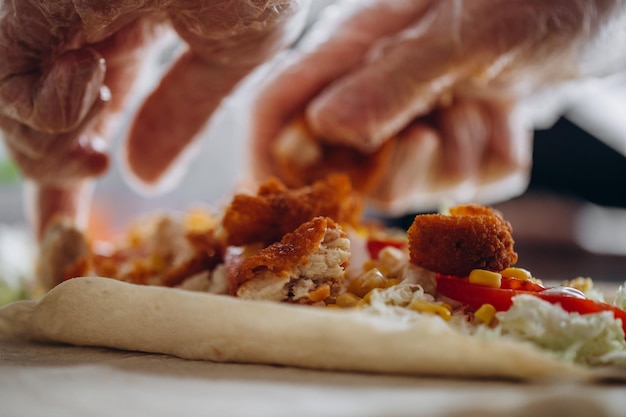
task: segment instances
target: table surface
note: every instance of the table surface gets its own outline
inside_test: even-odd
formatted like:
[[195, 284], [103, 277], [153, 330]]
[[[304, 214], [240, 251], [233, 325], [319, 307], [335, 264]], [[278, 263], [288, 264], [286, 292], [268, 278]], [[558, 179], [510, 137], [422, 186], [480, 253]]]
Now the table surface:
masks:
[[618, 384], [591, 385], [559, 384], [535, 384], [510, 381], [444, 379], [330, 372], [278, 367], [185, 360], [169, 356], [95, 348], [35, 344], [0, 341], [0, 414], [6, 417], [21, 416], [134, 416], [141, 415], [162, 416], [301, 416], [405, 416], [486, 417], [506, 415], [515, 416], [623, 416], [626, 412], [626, 386]]

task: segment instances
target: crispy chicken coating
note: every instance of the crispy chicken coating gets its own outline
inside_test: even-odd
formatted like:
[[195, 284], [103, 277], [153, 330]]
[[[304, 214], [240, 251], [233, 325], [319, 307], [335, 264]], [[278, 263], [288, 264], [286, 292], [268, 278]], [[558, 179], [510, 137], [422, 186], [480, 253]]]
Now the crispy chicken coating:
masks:
[[450, 209], [450, 214], [432, 214], [418, 215], [408, 230], [409, 249], [411, 262], [416, 265], [432, 271], [447, 275], [466, 276], [474, 269], [484, 269], [494, 271], [500, 271], [515, 263], [518, 257], [515, 251], [511, 225], [503, 218], [501, 213], [488, 207], [472, 204], [459, 206]]
[[333, 175], [322, 181], [318, 181], [310, 186], [294, 189], [289, 189], [277, 179], [270, 179], [261, 185], [256, 196], [240, 194], [235, 196], [225, 212], [222, 223], [228, 245], [240, 246], [255, 243], [269, 244], [278, 241], [287, 233], [292, 232], [303, 223], [317, 216], [329, 217], [340, 224], [358, 225], [361, 219], [363, 205], [361, 197], [354, 191], [347, 176], [341, 175]]
[[176, 286], [187, 278], [199, 273], [212, 270], [223, 259], [223, 248], [210, 228], [205, 230], [191, 227], [178, 219], [167, 215], [164, 215], [140, 222], [125, 235], [123, 239], [113, 245], [113, 250], [107, 253], [94, 252], [92, 261], [94, 274], [140, 284]]
[[199, 221], [199, 213], [190, 213], [185, 220], [166, 215], [158, 215], [138, 221], [116, 241], [95, 245], [83, 231], [77, 229], [69, 219], [54, 222], [47, 230], [41, 248], [38, 272], [40, 281], [49, 287], [51, 282], [59, 282], [72, 278], [84, 276], [101, 276], [139, 284], [170, 286], [178, 285], [188, 278], [200, 273], [212, 271], [223, 260], [223, 246], [216, 237], [208, 216]]
[[350, 243], [346, 234], [338, 224], [328, 217], [317, 217], [299, 226], [293, 233], [286, 234], [281, 241], [264, 248], [243, 261], [231, 284], [231, 292], [241, 298], [291, 302], [306, 304], [318, 303], [336, 294], [343, 281], [344, 273], [350, 258]]

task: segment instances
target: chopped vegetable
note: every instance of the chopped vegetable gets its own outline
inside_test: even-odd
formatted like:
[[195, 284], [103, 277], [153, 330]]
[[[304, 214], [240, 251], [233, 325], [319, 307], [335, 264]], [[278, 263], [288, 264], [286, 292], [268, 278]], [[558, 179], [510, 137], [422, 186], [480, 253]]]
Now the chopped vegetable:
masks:
[[492, 323], [496, 313], [496, 310], [494, 306], [490, 304], [483, 304], [474, 314], [475, 319], [488, 325]]
[[555, 294], [545, 293], [546, 288], [531, 281], [524, 281], [513, 278], [504, 279], [501, 288], [494, 288], [471, 284], [467, 278], [454, 277], [442, 275], [437, 275], [437, 291], [442, 295], [478, 310], [484, 304], [492, 304], [497, 311], [507, 311], [513, 305], [513, 297], [524, 294], [532, 295], [554, 304], [559, 304], [564, 310], [581, 314], [590, 314], [605, 311], [610, 311], [616, 319], [621, 319], [622, 325], [626, 333], [626, 312], [612, 305], [588, 299], [583, 299], [563, 294]]
[[356, 277], [350, 282], [348, 290], [360, 297], [363, 297], [369, 292], [375, 288], [384, 288], [386, 284], [386, 279], [382, 273], [377, 268], [373, 268]]
[[[592, 365], [622, 363], [626, 360], [626, 345], [623, 328], [608, 311], [603, 311], [593, 314], [583, 314], [571, 313], [562, 308], [559, 304], [554, 304], [526, 293], [514, 298], [513, 306], [507, 312], [500, 312], [496, 314], [499, 323], [494, 332], [530, 341], [539, 346], [552, 352], [563, 359]], [[593, 301], [573, 299], [579, 301]]]
[[475, 269], [470, 272], [468, 279], [471, 284], [478, 285], [495, 288], [501, 288], [501, 283], [502, 275], [496, 272], [480, 269]]
[[626, 284], [625, 284], [618, 286], [613, 304], [617, 307], [623, 310], [626, 310]]
[[543, 285], [531, 280], [519, 279], [512, 277], [507, 276], [503, 276], [501, 282], [501, 288], [517, 290], [522, 290], [526, 291], [539, 292], [547, 289]]
[[[462, 303], [471, 307], [477, 309], [484, 304], [492, 304], [497, 311], [504, 311], [509, 309], [512, 304], [512, 298], [519, 293], [526, 291], [532, 291], [531, 288], [521, 290], [522, 284], [530, 281], [524, 281], [512, 282], [513, 278], [504, 279], [501, 288], [493, 288], [471, 284], [467, 278], [454, 277], [442, 275], [437, 275], [437, 292], [447, 297]], [[545, 288], [539, 286], [542, 290]]]
[[349, 292], [345, 292], [337, 296], [335, 305], [339, 307], [346, 308], [355, 307], [360, 300], [361, 302], [361, 297]]
[[378, 259], [381, 251], [385, 248], [390, 246], [399, 249], [405, 249], [407, 245], [406, 239], [402, 240], [389, 238], [385, 239], [380, 238], [371, 238], [367, 240], [366, 246], [371, 259]]
[[512, 278], [516, 278], [522, 280], [531, 280], [532, 278], [532, 274], [527, 270], [522, 268], [514, 267], [510, 267], [500, 271], [501, 275]]
[[414, 299], [408, 306], [409, 309], [422, 313], [433, 314], [437, 315], [447, 321], [451, 319], [452, 315], [452, 309], [449, 305], [441, 303], [434, 303], [419, 299]]

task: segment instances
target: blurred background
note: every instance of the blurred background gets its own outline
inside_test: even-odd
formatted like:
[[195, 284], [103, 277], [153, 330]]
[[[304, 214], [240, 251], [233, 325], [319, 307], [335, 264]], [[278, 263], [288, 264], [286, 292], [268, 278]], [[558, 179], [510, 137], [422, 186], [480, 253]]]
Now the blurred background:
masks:
[[[588, 276], [597, 280], [620, 282], [626, 281], [626, 189], [622, 181], [626, 180], [626, 73], [606, 79], [585, 81], [529, 100], [526, 107], [535, 127], [534, 162], [529, 187], [522, 196], [495, 205], [513, 225], [520, 266], [529, 270], [539, 279], [564, 280], [579, 276]], [[246, 132], [238, 116], [244, 109], [238, 96], [245, 95], [245, 82], [240, 91], [227, 101], [199, 141], [195, 157], [180, 187], [164, 195], [152, 196], [139, 194], [123, 181], [118, 155], [114, 153], [112, 169], [97, 182], [93, 207], [93, 221], [98, 227], [115, 232], [119, 231], [139, 214], [162, 209], [183, 210], [197, 204], [219, 207], [229, 198], [243, 168], [246, 147], [242, 140]], [[0, 142], [0, 278], [18, 262], [24, 263], [31, 254], [33, 246], [23, 213], [21, 179]], [[159, 70], [151, 81], [147, 76], [137, 88], [137, 102], [129, 106], [129, 114], [153, 85]], [[157, 68], [164, 68], [175, 49], [175, 45], [158, 57]], [[414, 214], [397, 219], [388, 219], [390, 224], [408, 228]], [[314, 6], [313, 16], [329, 1], [319, 0]], [[255, 83], [253, 76], [246, 84]], [[116, 149], [117, 138], [111, 148]]]

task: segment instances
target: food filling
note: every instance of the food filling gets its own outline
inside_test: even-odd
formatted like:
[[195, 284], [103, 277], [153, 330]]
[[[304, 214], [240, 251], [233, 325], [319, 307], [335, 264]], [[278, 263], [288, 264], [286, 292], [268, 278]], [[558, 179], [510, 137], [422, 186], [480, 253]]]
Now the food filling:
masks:
[[626, 363], [626, 291], [620, 286], [613, 304], [606, 303], [589, 278], [575, 277], [553, 286], [545, 284], [528, 270], [518, 267], [511, 225], [495, 209], [473, 204], [454, 207], [445, 213], [418, 215], [408, 231], [391, 230], [362, 218], [362, 202], [346, 176], [335, 175], [306, 187], [290, 189], [274, 178], [259, 187], [257, 195], [237, 195], [221, 215], [196, 212], [186, 217], [160, 216], [131, 229], [123, 239], [110, 243], [107, 251], [60, 223], [44, 239], [41, 269], [48, 279], [60, 274], [64, 279], [88, 275], [100, 275], [140, 284], [175, 286], [192, 290], [213, 292], [248, 299], [311, 305], [331, 309], [356, 310], [407, 322], [426, 319], [440, 320], [458, 331], [489, 339], [506, 337], [524, 341], [564, 360], [593, 365]]

